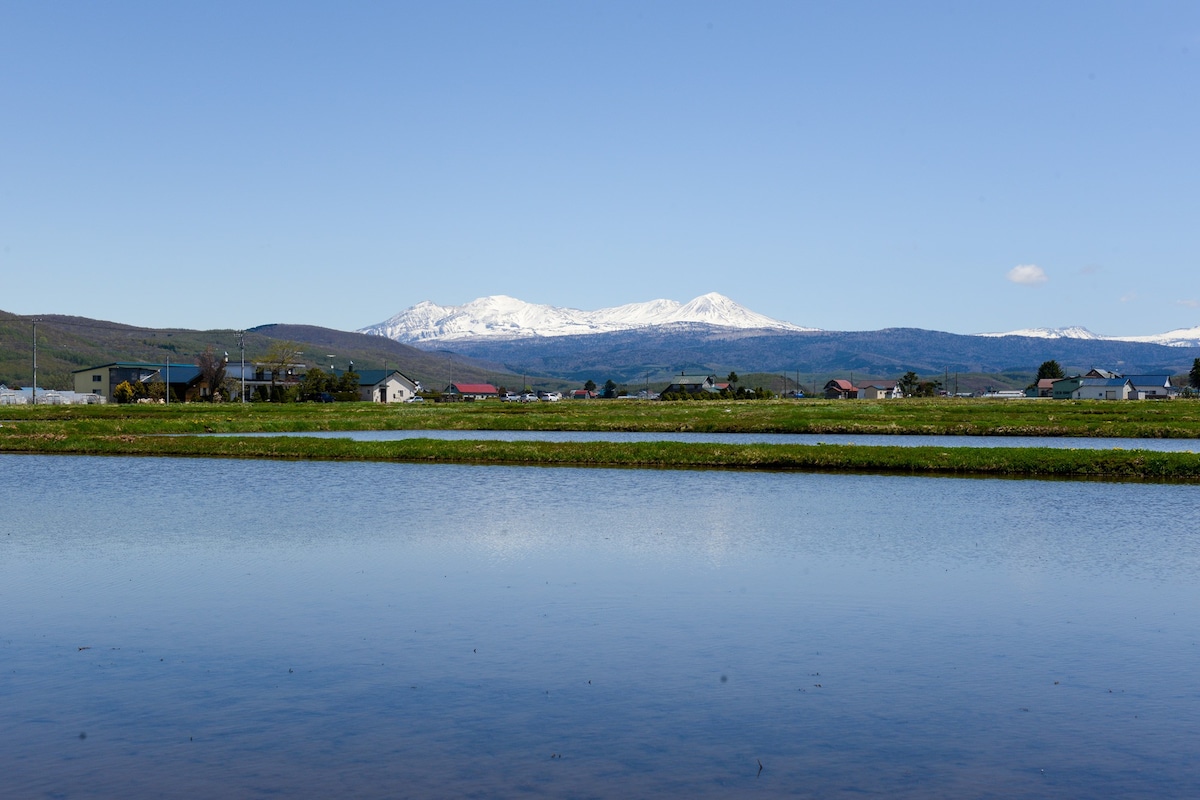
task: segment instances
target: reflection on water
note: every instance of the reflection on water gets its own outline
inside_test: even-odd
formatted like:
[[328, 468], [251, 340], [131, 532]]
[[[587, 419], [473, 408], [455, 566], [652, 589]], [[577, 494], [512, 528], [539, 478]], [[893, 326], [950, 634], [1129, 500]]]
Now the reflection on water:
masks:
[[931, 479], [873, 476], [2, 456], [0, 460], [0, 595], [5, 621], [0, 636], [0, 776], [13, 796], [169, 796], [281, 794], [287, 796], [680, 796], [1198, 796], [1196, 668], [1200, 638], [1200, 508], [1195, 487]]
[[390, 430], [386, 431], [318, 431], [314, 432], [210, 434], [216, 436], [292, 436], [326, 438], [348, 438], [360, 441], [390, 441], [415, 438], [454, 440], [612, 442], [644, 442], [667, 441], [730, 444], [778, 444], [809, 445], [824, 444], [915, 447], [924, 446], [949, 447], [1043, 447], [1066, 449], [1137, 449], [1174, 452], [1200, 452], [1200, 439], [1132, 439], [1085, 437], [898, 435], [656, 432], [584, 431], [486, 431], [464, 430]]

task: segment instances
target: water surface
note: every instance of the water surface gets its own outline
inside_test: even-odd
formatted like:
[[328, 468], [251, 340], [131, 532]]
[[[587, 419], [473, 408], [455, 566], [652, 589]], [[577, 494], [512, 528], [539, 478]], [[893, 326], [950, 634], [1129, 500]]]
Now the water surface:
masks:
[[1200, 498], [1195, 487], [834, 475], [29, 456], [0, 456], [0, 605], [0, 772], [7, 793], [19, 797], [203, 796], [770, 797], [1171, 797], [1200, 796], [1198, 658], [1200, 654]]

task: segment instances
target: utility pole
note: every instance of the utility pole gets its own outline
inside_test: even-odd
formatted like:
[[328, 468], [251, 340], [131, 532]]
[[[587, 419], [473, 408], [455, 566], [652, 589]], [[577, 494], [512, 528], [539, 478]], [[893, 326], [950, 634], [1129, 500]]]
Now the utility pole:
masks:
[[241, 386], [240, 397], [241, 403], [245, 404], [245, 363], [244, 330], [238, 330], [239, 345], [241, 356]]
[[37, 337], [36, 330], [39, 319], [32, 319], [33, 330], [32, 347], [32, 371], [33, 375], [32, 396], [32, 404], [36, 406], [37, 380]]

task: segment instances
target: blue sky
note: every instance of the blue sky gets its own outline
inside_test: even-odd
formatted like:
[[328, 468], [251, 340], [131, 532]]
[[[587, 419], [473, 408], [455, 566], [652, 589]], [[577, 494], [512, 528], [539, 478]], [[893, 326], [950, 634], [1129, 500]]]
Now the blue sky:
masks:
[[1110, 335], [1147, 334], [1200, 325], [1200, 9], [1196, 2], [925, 3], [365, 2], [0, 2], [0, 309], [17, 313], [67, 313], [156, 327], [245, 327], [274, 322], [308, 323], [349, 330], [372, 324], [425, 299], [450, 306], [493, 293], [583, 309], [720, 292], [758, 312], [795, 323], [843, 331], [909, 326], [966, 333], [1076, 324]]

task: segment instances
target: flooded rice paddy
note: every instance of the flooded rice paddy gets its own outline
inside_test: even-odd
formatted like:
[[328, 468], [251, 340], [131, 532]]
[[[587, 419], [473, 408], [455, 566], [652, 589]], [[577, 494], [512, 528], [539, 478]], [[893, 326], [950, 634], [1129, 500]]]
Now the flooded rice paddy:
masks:
[[970, 480], [841, 475], [28, 456], [0, 456], [0, 777], [8, 797], [631, 797], [1200, 797], [1200, 494], [1191, 486]]

